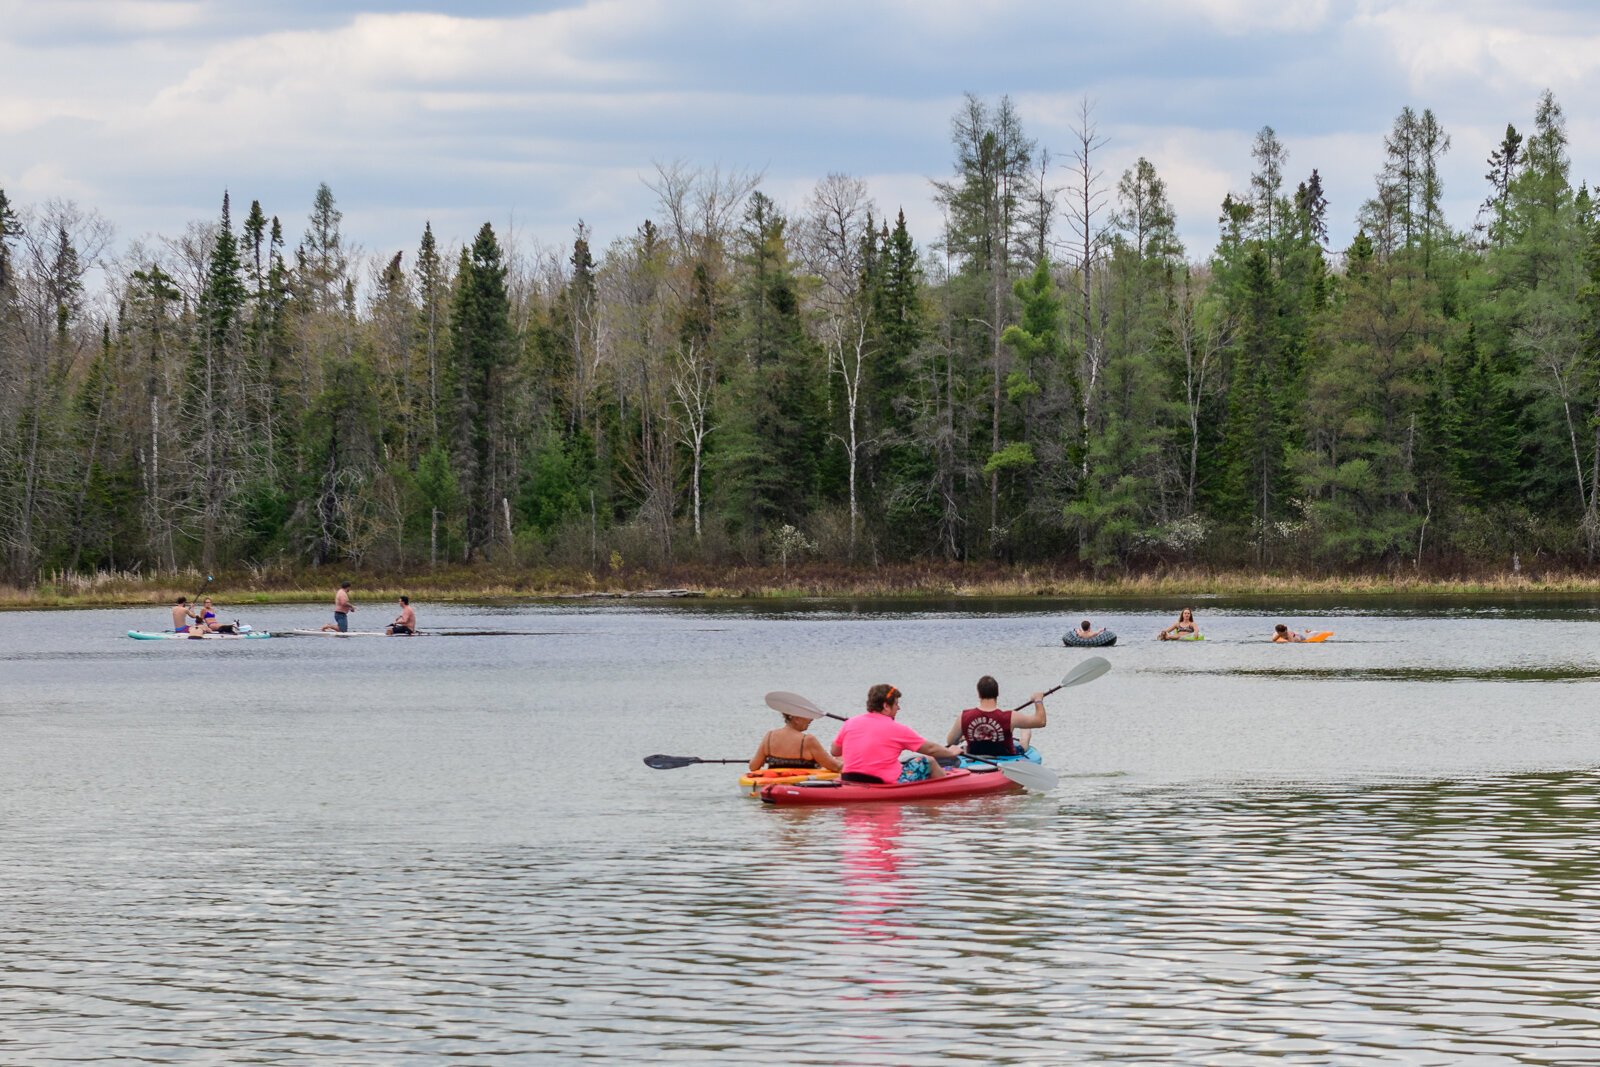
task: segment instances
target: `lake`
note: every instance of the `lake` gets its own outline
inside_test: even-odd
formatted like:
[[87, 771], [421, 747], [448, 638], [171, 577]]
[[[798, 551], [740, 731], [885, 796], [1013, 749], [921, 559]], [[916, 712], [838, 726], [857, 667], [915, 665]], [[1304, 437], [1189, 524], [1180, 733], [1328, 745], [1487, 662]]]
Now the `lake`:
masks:
[[[1204, 643], [1155, 643], [1179, 604], [1010, 602], [418, 605], [422, 627], [500, 636], [137, 642], [123, 632], [163, 626], [165, 608], [0, 614], [0, 1063], [627, 1062], [1550, 1064], [1600, 1060], [1598, 601], [1553, 598], [1522, 601], [1198, 601]], [[1055, 792], [921, 805], [780, 811], [737, 794], [737, 767], [645, 768], [648, 753], [746, 759], [778, 717], [761, 703], [767, 689], [790, 689], [844, 715], [879, 681], [904, 689], [901, 721], [940, 737], [989, 672], [1011, 706], [1097, 653], [1115, 665], [1103, 679], [1057, 694], [1036, 744], [1063, 778]], [[323, 607], [221, 607], [263, 630], [322, 624]], [[1110, 650], [1063, 649], [1059, 635], [1086, 615], [1124, 635]], [[1267, 644], [1275, 621], [1336, 633], [1322, 645]], [[380, 626], [395, 609], [358, 600], [360, 627]]]

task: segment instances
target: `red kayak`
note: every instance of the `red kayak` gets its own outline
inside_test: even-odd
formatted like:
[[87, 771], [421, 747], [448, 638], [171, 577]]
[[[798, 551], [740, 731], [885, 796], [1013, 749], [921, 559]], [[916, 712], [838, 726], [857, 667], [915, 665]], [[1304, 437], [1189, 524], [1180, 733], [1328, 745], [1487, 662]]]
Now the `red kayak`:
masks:
[[834, 781], [766, 786], [760, 793], [763, 802], [780, 805], [825, 806], [842, 804], [931, 800], [988, 795], [1021, 790], [1021, 787], [997, 771], [948, 770], [941, 778], [895, 784], [874, 784]]

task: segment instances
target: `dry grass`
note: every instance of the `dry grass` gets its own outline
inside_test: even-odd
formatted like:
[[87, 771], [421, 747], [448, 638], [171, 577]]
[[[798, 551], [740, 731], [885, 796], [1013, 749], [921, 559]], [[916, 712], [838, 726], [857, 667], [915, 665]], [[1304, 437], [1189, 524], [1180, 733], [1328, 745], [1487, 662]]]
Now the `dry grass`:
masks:
[[231, 605], [254, 603], [312, 603], [329, 601], [340, 579], [351, 578], [358, 601], [381, 602], [405, 594], [432, 601], [511, 600], [684, 588], [712, 597], [777, 599], [809, 597], [915, 599], [958, 597], [1008, 598], [1049, 597], [1065, 598], [1320, 595], [1361, 596], [1415, 595], [1446, 596], [1600, 594], [1600, 571], [1529, 574], [1491, 573], [1437, 577], [1407, 574], [1322, 576], [1186, 569], [1098, 577], [1072, 568], [974, 563], [921, 562], [874, 567], [810, 562], [792, 567], [684, 565], [652, 570], [626, 567], [597, 573], [546, 568], [525, 569], [485, 566], [398, 573], [256, 567], [238, 572], [218, 572], [208, 586], [203, 572], [54, 574], [32, 588], [0, 585], [0, 608], [29, 609], [170, 603], [174, 597], [204, 590]]

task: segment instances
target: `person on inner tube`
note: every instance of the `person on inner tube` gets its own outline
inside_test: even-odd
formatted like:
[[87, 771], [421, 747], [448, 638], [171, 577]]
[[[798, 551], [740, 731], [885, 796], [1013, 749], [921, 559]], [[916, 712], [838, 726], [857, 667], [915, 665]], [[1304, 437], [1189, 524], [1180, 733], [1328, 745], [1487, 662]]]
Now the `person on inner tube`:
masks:
[[838, 772], [842, 765], [824, 747], [819, 739], [807, 732], [812, 720], [807, 717], [783, 714], [784, 725], [769, 731], [763, 738], [756, 753], [749, 762], [749, 771], [754, 772], [767, 768], [788, 768], [810, 770], [821, 769]]
[[1158, 640], [1178, 640], [1198, 634], [1198, 629], [1191, 608], [1186, 607], [1181, 610], [1177, 621], [1171, 626], [1158, 633]]
[[998, 707], [999, 683], [991, 676], [985, 675], [977, 681], [978, 706], [961, 712], [947, 737], [947, 745], [963, 749], [969, 755], [989, 757], [1022, 755], [1031, 743], [1031, 731], [1047, 726], [1047, 715], [1042, 692], [1032, 693], [1033, 711], [1019, 713]]
[[1097, 630], [1092, 630], [1092, 625], [1090, 620], [1086, 619], [1081, 622], [1079, 627], [1075, 634], [1077, 638], [1085, 640], [1091, 639], [1099, 636], [1105, 632], [1104, 628]]
[[[893, 685], [879, 684], [869, 690], [865, 714], [852, 717], [841, 728], [831, 746], [832, 755], [842, 758], [842, 779], [846, 781], [888, 784], [943, 777], [946, 772], [937, 760], [958, 758], [959, 754], [946, 746], [925, 739], [897, 721], [901, 692]], [[916, 753], [914, 757], [901, 764], [902, 752]]]

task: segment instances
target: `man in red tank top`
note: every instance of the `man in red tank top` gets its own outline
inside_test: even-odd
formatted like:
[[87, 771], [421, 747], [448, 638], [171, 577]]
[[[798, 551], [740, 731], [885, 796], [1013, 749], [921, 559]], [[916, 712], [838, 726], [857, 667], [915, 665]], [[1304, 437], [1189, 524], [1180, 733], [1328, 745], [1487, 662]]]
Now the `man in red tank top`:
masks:
[[1044, 728], [1048, 723], [1042, 692], [1032, 694], [1033, 710], [1026, 712], [1015, 712], [998, 707], [998, 684], [994, 678], [986, 675], [977, 682], [978, 706], [963, 711], [949, 733], [946, 744], [953, 745], [963, 741], [967, 754], [990, 757], [1020, 754], [1030, 745], [1032, 729]]

